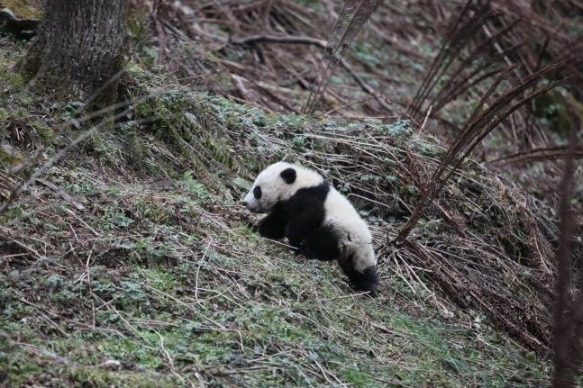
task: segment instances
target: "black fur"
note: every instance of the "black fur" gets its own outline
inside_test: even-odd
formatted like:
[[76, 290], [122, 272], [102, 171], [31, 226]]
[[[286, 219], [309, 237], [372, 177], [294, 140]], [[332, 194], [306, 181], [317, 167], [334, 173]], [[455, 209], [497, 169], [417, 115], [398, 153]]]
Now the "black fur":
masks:
[[259, 223], [258, 228], [259, 233], [263, 236], [268, 238], [275, 239], [281, 239], [285, 237], [285, 227], [287, 223], [288, 215], [287, 216], [288, 211], [285, 207], [285, 203], [278, 203], [267, 216], [262, 219]]
[[[260, 234], [265, 237], [275, 239], [281, 239], [287, 237], [289, 243], [308, 258], [324, 261], [340, 259], [340, 241], [331, 229], [322, 226], [325, 215], [324, 204], [330, 188], [328, 182], [324, 182], [319, 185], [298, 190], [295, 195], [286, 201], [278, 203], [265, 218], [260, 221], [258, 229]], [[340, 263], [341, 268], [357, 291], [369, 291], [371, 296], [375, 296], [378, 283], [378, 276], [374, 267], [370, 267], [363, 273], [356, 271], [351, 258]], [[282, 172], [282, 178], [291, 180], [291, 173], [286, 173], [286, 178]]]
[[320, 227], [316, 232], [306, 237], [300, 247], [300, 252], [310, 259], [317, 259], [323, 261], [327, 261], [336, 260], [340, 255], [339, 244], [339, 240], [328, 228]]
[[259, 224], [259, 230], [260, 234], [266, 237], [276, 239], [287, 237], [291, 245], [299, 249], [306, 238], [314, 239], [316, 231], [319, 229], [324, 219], [324, 202], [328, 193], [329, 187], [327, 183], [323, 183], [317, 186], [298, 190], [295, 195], [286, 201], [283, 201], [277, 204], [266, 217], [261, 220]]
[[364, 270], [364, 272], [360, 272], [354, 269], [354, 265], [350, 262], [351, 263], [344, 262], [340, 262], [340, 265], [343, 271], [350, 280], [356, 290], [359, 291], [369, 292], [370, 296], [377, 297], [377, 288], [379, 283], [379, 279], [375, 267], [372, 266]]
[[297, 175], [297, 173], [295, 169], [291, 168], [286, 169], [280, 173], [280, 175], [284, 181], [288, 184], [291, 184], [295, 182]]
[[19, 39], [28, 40], [35, 36], [39, 25], [39, 20], [29, 20], [17, 19], [11, 11], [7, 9], [0, 10], [0, 32], [4, 33], [8, 33], [14, 36]]

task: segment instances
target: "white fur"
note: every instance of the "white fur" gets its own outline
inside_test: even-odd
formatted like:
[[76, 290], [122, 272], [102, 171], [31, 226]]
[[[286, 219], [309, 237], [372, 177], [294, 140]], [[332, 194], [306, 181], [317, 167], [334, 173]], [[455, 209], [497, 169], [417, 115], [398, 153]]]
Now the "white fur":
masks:
[[[341, 256], [340, 261], [354, 256], [354, 265], [356, 270], [361, 272], [377, 263], [372, 244], [372, 237], [367, 225], [347, 199], [330, 185], [330, 190], [324, 202], [325, 214], [324, 225], [333, 229], [339, 238]], [[254, 183], [252, 188], [245, 198], [245, 203], [250, 210], [257, 213], [268, 213], [277, 202], [286, 200], [293, 196], [300, 189], [316, 186], [324, 182], [324, 178], [320, 174], [313, 170], [284, 162], [279, 162], [269, 166], [259, 174]], [[290, 167], [296, 170], [297, 174], [296, 181], [291, 185], [285, 184], [280, 176], [281, 172]], [[259, 185], [262, 190], [262, 197], [258, 200], [254, 198], [253, 189]]]
[[323, 224], [335, 230], [339, 237], [340, 245], [340, 250], [343, 258], [354, 256], [354, 264], [357, 271], [362, 272], [367, 268], [371, 266], [375, 266], [377, 263], [372, 244], [372, 236], [367, 225], [357, 212], [351, 203], [347, 199], [331, 186], [327, 197], [324, 203], [325, 213], [325, 218]]
[[[296, 193], [299, 189], [309, 187], [316, 186], [324, 181], [323, 177], [315, 171], [285, 162], [278, 162], [269, 166], [258, 175], [250, 191], [246, 196], [244, 200], [247, 207], [252, 211], [256, 213], [266, 213], [270, 211], [277, 202], [283, 201], [288, 199]], [[292, 185], [285, 184], [280, 176], [281, 172], [288, 168], [293, 168], [297, 174], [296, 180]], [[262, 190], [262, 196], [260, 200], [255, 199], [253, 191], [256, 186], [260, 186]]]

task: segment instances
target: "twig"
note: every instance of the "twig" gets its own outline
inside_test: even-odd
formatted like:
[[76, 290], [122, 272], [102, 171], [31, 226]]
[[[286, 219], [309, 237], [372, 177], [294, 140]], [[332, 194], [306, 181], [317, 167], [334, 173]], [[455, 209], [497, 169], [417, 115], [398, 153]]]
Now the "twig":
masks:
[[428, 120], [431, 115], [433, 109], [433, 105], [431, 105], [427, 111], [427, 112], [421, 125], [419, 129], [418, 134], [421, 135], [425, 127]]
[[76, 200], [69, 194], [61, 188], [54, 184], [54, 183], [41, 179], [36, 179], [36, 183], [37, 182], [49, 188], [55, 192], [69, 203], [74, 206], [77, 210], [81, 211], [85, 209], [85, 208], [81, 203]]
[[573, 176], [575, 168], [574, 161], [575, 150], [579, 141], [576, 130], [572, 127], [570, 133], [566, 153], [563, 176], [559, 187], [560, 199], [559, 208], [560, 226], [559, 247], [557, 255], [556, 305], [554, 311], [554, 329], [555, 337], [553, 362], [554, 368], [552, 383], [554, 388], [567, 387], [573, 387], [577, 385], [576, 376], [581, 367], [581, 362], [583, 358], [583, 347], [580, 340], [583, 326], [581, 312], [583, 305], [580, 295], [575, 298], [571, 297], [572, 288], [571, 284], [572, 278], [571, 260], [572, 238], [575, 228], [575, 224], [571, 210], [570, 202], [573, 194], [574, 185]]
[[250, 36], [232, 39], [230, 41], [231, 44], [240, 45], [247, 45], [259, 43], [273, 43], [296, 44], [303, 44], [314, 45], [322, 48], [326, 48], [326, 41], [320, 39], [308, 37], [294, 36], [282, 36], [260, 35], [252, 35]]
[[65, 211], [76, 219], [81, 223], [88, 229], [97, 237], [102, 237], [103, 235], [94, 229], [82, 219], [75, 214], [72, 210], [65, 208], [64, 209]]
[[194, 298], [198, 304], [202, 306], [202, 304], [199, 299], [198, 295], [199, 285], [199, 275], [201, 267], [207, 256], [210, 247], [212, 242], [212, 239], [207, 245], [207, 246], [200, 260], [199, 260], [195, 276], [195, 281]]

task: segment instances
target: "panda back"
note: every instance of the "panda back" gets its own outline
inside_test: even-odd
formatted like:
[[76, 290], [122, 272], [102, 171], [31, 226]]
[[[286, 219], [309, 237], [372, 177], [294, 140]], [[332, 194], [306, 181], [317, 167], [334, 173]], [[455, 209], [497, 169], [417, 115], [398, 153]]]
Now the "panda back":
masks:
[[372, 241], [372, 237], [367, 225], [350, 202], [334, 188], [330, 186], [330, 190], [324, 204], [325, 216], [324, 223], [341, 234], [340, 238], [360, 243], [365, 243], [370, 244]]

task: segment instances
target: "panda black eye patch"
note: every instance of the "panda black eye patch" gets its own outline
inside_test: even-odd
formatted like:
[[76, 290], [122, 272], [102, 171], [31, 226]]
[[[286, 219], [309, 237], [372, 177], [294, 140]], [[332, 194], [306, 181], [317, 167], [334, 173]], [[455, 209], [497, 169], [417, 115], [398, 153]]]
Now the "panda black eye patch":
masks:
[[262, 192], [260, 187], [258, 186], [256, 187], [255, 187], [253, 191], [253, 196], [254, 194], [255, 199], [260, 199], [262, 195]]

